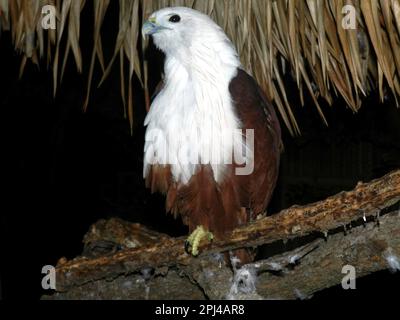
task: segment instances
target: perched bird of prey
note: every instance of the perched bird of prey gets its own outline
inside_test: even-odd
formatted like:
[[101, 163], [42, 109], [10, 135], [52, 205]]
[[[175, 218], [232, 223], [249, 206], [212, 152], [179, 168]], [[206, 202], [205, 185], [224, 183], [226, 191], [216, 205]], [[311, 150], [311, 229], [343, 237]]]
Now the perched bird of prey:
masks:
[[[163, 8], [152, 14], [144, 24], [142, 30], [143, 35], [151, 35], [156, 46], [165, 53], [165, 76], [161, 88], [153, 101], [145, 122], [147, 127], [144, 155], [144, 176], [148, 187], [154, 192], [163, 192], [166, 196], [166, 210], [176, 215], [180, 214], [191, 233], [186, 244], [193, 255], [197, 255], [200, 240], [205, 237], [209, 239], [226, 237], [231, 230], [264, 214], [277, 180], [281, 148], [281, 130], [275, 111], [254, 79], [243, 70], [236, 50], [224, 31], [209, 17], [195, 10], [183, 7]], [[250, 258], [244, 249], [235, 253], [244, 264]]]

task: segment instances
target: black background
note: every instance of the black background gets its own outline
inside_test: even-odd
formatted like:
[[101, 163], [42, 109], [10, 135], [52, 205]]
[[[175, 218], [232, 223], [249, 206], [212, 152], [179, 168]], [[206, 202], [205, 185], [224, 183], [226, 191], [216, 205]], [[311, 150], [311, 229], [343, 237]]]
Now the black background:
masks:
[[[3, 299], [39, 299], [41, 294], [41, 267], [48, 264], [54, 265], [61, 256], [72, 258], [81, 252], [83, 236], [91, 224], [102, 218], [117, 216], [132, 221], [142, 223], [154, 229], [175, 236], [187, 234], [187, 230], [181, 222], [165, 214], [163, 196], [151, 194], [145, 189], [142, 177], [142, 163], [145, 108], [141, 89], [138, 82], [134, 83], [134, 97], [135, 123], [133, 135], [130, 135], [129, 125], [123, 114], [118, 65], [100, 89], [93, 88], [88, 112], [82, 113], [82, 107], [85, 95], [92, 42], [92, 22], [91, 9], [84, 10], [81, 42], [84, 65], [84, 75], [78, 75], [71, 55], [68, 63], [66, 74], [55, 98], [52, 97], [52, 72], [46, 69], [44, 59], [40, 70], [29, 62], [21, 80], [17, 79], [21, 58], [12, 47], [10, 33], [2, 33], [0, 40], [0, 108], [4, 142], [2, 156], [4, 160], [4, 197], [1, 218], [1, 294]], [[393, 98], [389, 94], [382, 105], [376, 93], [365, 99], [361, 112], [354, 114], [339, 97], [331, 107], [321, 102], [330, 127], [324, 125], [310, 99], [306, 98], [306, 106], [301, 108], [297, 94], [290, 97], [303, 135], [296, 138], [291, 137], [281, 120], [285, 150], [282, 161], [281, 176], [269, 212], [276, 212], [292, 204], [302, 204], [321, 199], [345, 189], [351, 189], [359, 180], [368, 181], [400, 167], [400, 110], [396, 108]], [[316, 298], [377, 296], [388, 295], [400, 284], [399, 274], [392, 275], [386, 270], [357, 281], [357, 290], [345, 291], [338, 287], [316, 294]], [[347, 147], [365, 145], [370, 147], [368, 163], [363, 170], [348, 170], [345, 179], [336, 176], [331, 162], [323, 157], [335, 146], [336, 153], [346, 153]], [[327, 183], [328, 179], [319, 179], [313, 174], [308, 175], [303, 172], [301, 181], [290, 180], [289, 167], [300, 162], [305, 172], [315, 172], [315, 164], [300, 160], [297, 153], [303, 149], [319, 164], [321, 172], [332, 173], [335, 183]], [[106, 17], [102, 32], [106, 58], [111, 57], [118, 24], [117, 3], [113, 3]], [[148, 52], [151, 63], [152, 89], [160, 77], [162, 56], [153, 49]], [[287, 92], [297, 92], [291, 76], [286, 76]], [[345, 157], [341, 163], [332, 164], [340, 166], [355, 159]], [[101, 77], [98, 64], [94, 88]]]

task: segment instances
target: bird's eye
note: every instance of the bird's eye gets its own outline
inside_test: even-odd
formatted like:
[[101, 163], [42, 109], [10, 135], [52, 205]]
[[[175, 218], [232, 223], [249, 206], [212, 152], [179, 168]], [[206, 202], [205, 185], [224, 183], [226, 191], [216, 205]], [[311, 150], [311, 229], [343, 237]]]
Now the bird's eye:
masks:
[[179, 15], [174, 15], [170, 17], [169, 21], [175, 23], [181, 22], [180, 21], [181, 19]]

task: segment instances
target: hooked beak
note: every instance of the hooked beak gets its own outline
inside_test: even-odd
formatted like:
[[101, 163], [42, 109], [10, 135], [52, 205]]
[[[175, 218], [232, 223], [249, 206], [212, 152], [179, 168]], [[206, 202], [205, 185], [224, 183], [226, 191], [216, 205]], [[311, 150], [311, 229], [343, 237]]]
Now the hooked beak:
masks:
[[170, 29], [157, 24], [157, 23], [155, 18], [151, 18], [143, 24], [142, 29], [142, 35], [144, 39], [147, 35], [152, 35], [164, 29]]

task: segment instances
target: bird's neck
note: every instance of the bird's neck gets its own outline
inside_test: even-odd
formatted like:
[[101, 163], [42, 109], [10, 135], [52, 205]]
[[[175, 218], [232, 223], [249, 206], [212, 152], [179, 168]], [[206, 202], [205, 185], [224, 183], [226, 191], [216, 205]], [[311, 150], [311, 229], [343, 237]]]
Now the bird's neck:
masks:
[[209, 83], [217, 89], [221, 81], [225, 84], [229, 82], [237, 74], [237, 69], [241, 64], [235, 49], [228, 39], [220, 39], [217, 41], [209, 41], [205, 40], [192, 43], [190, 46], [184, 47], [180, 50], [176, 50], [172, 53], [166, 54], [165, 70], [166, 81], [177, 81], [176, 73], [186, 73], [186, 75], [192, 82], [200, 84]]

